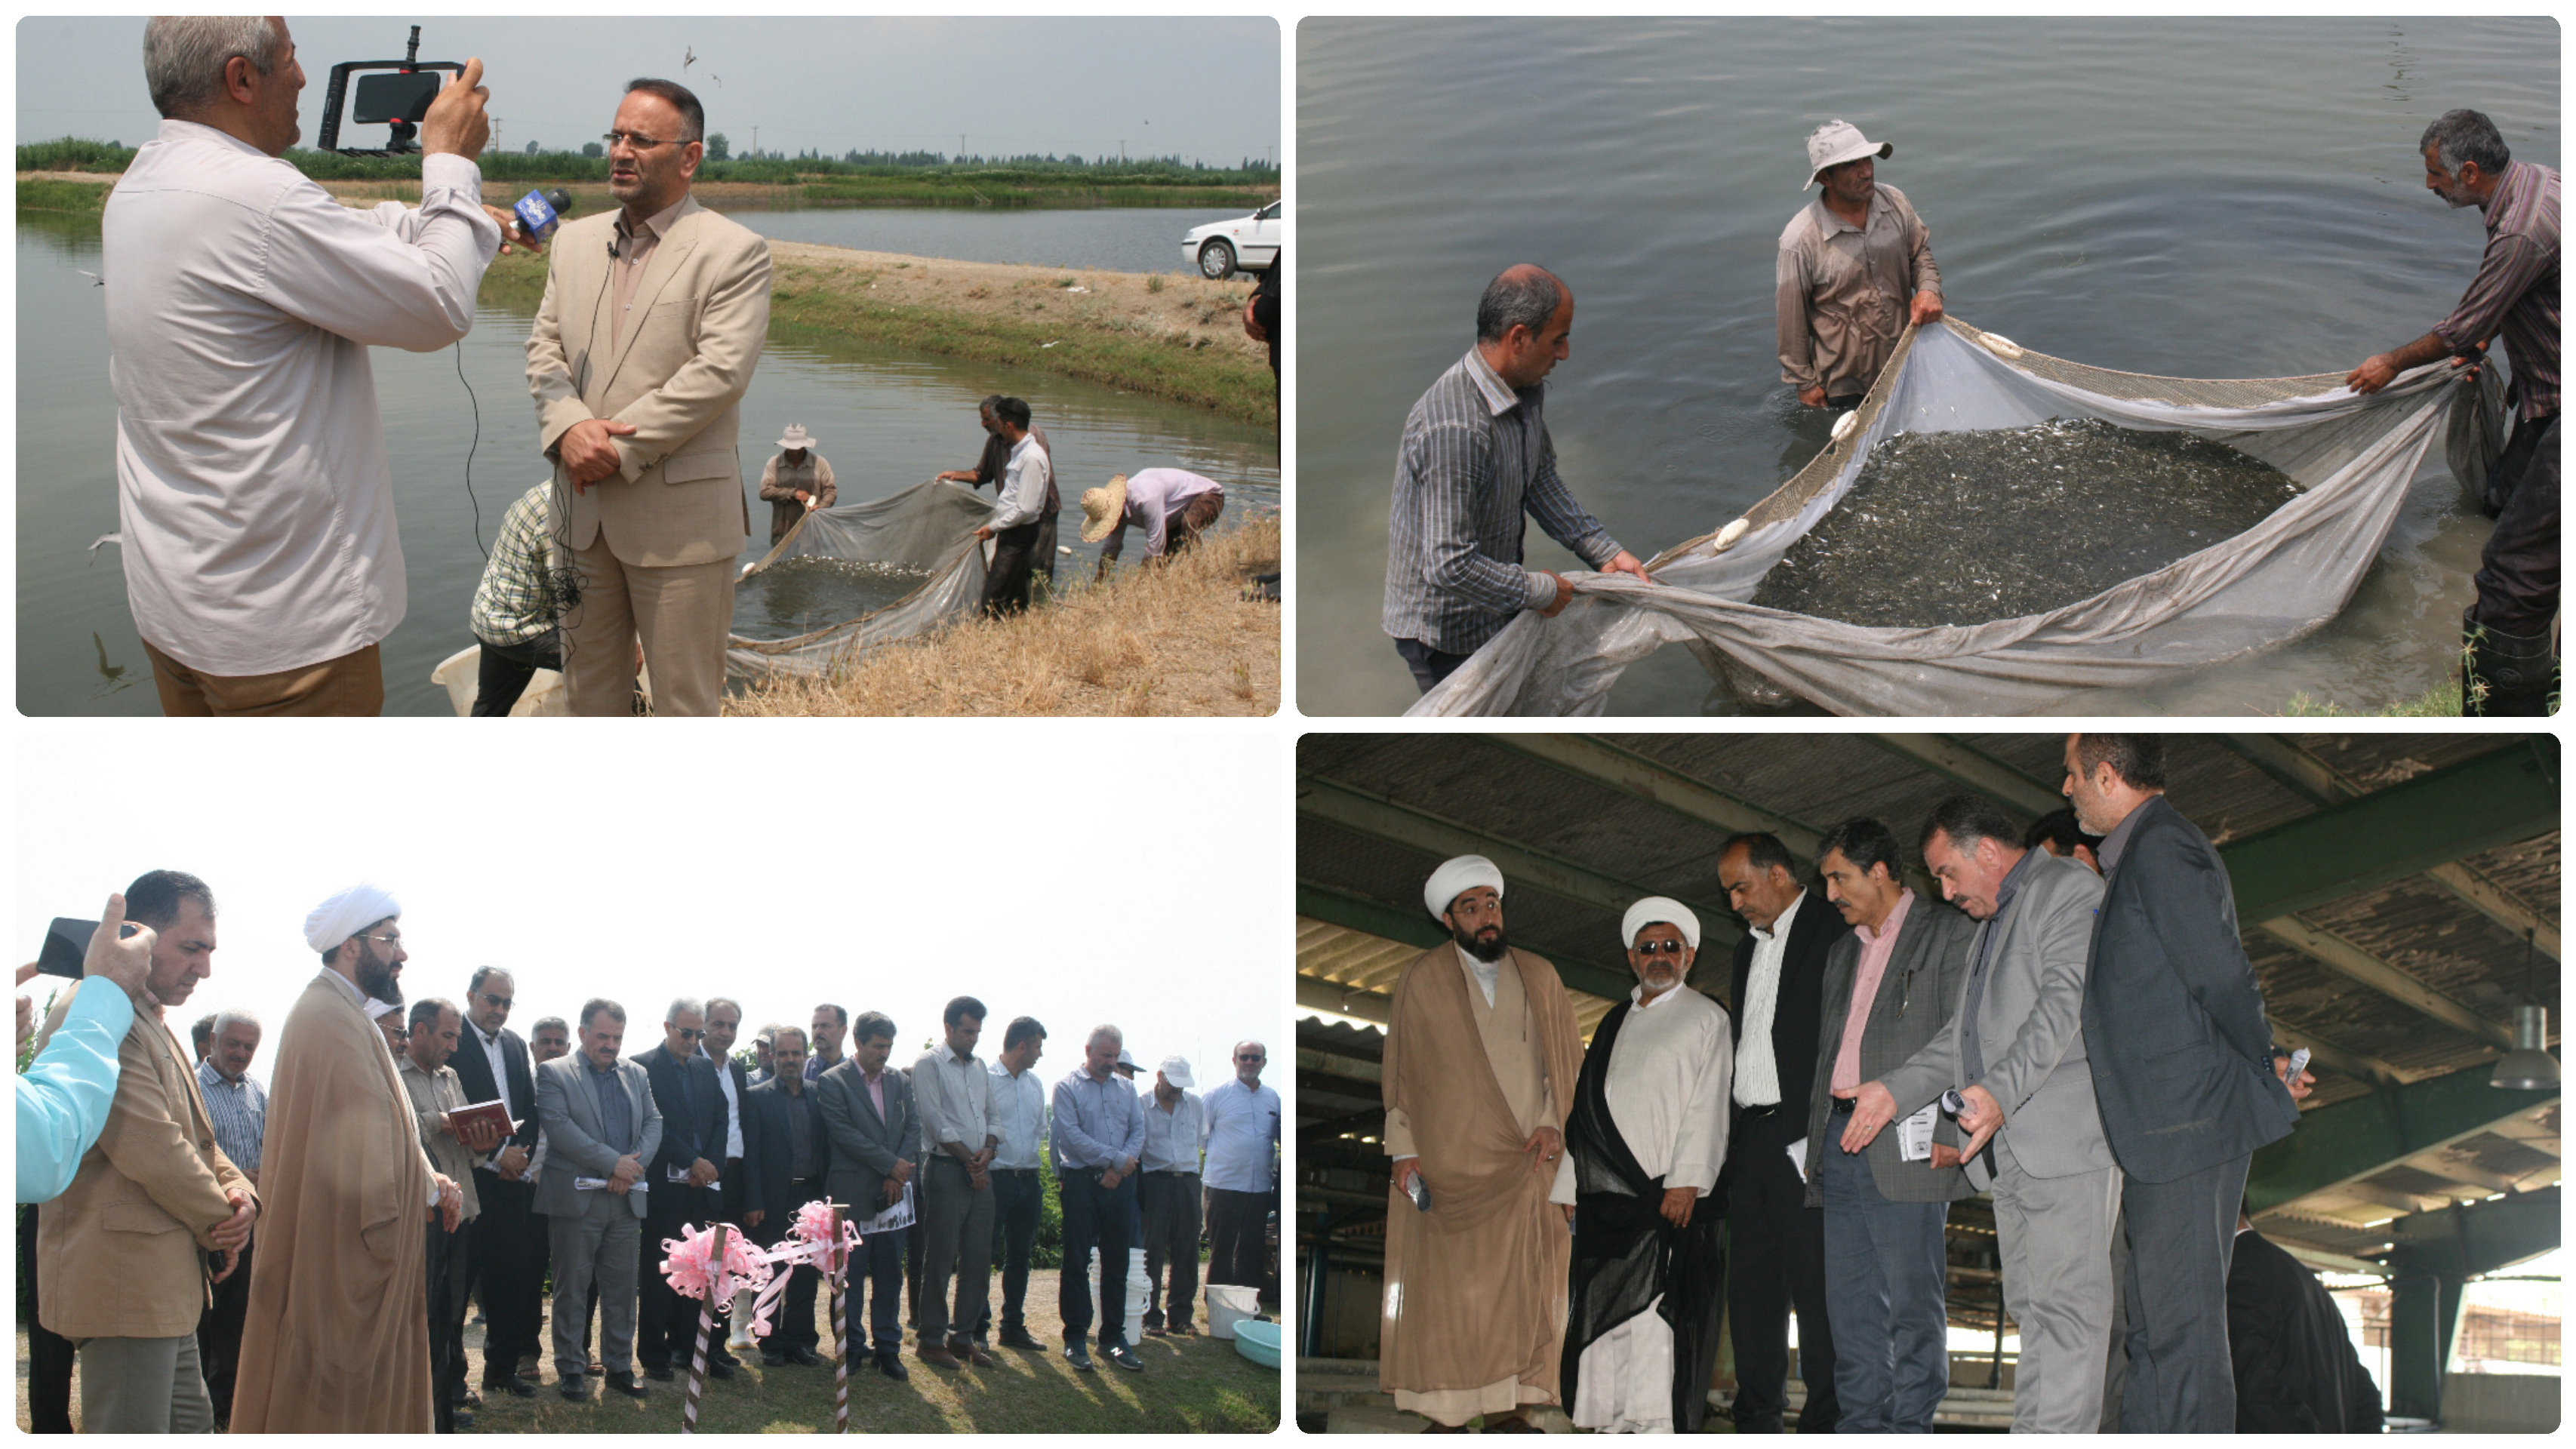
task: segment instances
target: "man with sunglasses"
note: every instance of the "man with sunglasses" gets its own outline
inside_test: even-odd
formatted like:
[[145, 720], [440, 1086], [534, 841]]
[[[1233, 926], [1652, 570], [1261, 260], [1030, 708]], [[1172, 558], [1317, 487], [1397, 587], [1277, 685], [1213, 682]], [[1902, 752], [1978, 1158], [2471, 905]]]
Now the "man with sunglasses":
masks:
[[620, 210], [570, 221], [556, 235], [546, 289], [528, 343], [528, 380], [539, 415], [541, 451], [555, 469], [554, 516], [581, 588], [563, 614], [565, 676], [574, 713], [622, 717], [630, 712], [640, 639], [656, 715], [713, 715], [721, 700], [736, 560], [750, 531], [737, 447], [740, 405], [764, 344], [770, 302], [771, 256], [760, 236], [696, 203], [689, 190], [704, 153], [704, 112], [693, 93], [667, 80], [631, 81], [608, 136], [609, 188]]
[[1938, 1034], [1951, 1017], [1976, 924], [1954, 908], [1921, 899], [1903, 883], [1898, 841], [1883, 822], [1859, 817], [1832, 828], [1818, 848], [1826, 895], [1853, 930], [1829, 947], [1823, 985], [1822, 1032], [1809, 1100], [1804, 1165], [1807, 1205], [1822, 1210], [1826, 1296], [1834, 1332], [1836, 1389], [1843, 1433], [1928, 1433], [1948, 1383], [1945, 1225], [1948, 1202], [1974, 1195], [1960, 1168], [1958, 1127], [1930, 1109], [1903, 1131], [1881, 1133], [1863, 1149], [1847, 1150], [1840, 1141], [1861, 1085], [1895, 1070]]
[[1725, 1157], [1733, 1060], [1726, 1011], [1685, 983], [1701, 937], [1697, 915], [1676, 900], [1651, 896], [1630, 906], [1621, 929], [1638, 985], [1596, 1027], [1577, 1086], [1550, 1198], [1564, 1208], [1575, 1232], [1563, 1399], [1576, 1426], [1603, 1432], [1700, 1432], [1723, 1312], [1721, 1209], [1708, 1199]]
[[1265, 1229], [1278, 1187], [1274, 1164], [1281, 1133], [1282, 1107], [1277, 1092], [1259, 1081], [1266, 1064], [1266, 1048], [1260, 1041], [1237, 1042], [1232, 1052], [1233, 1078], [1200, 1094], [1208, 1129], [1205, 1165], [1206, 1222], [1211, 1251], [1206, 1282], [1264, 1288], [1268, 1258]]
[[533, 1213], [535, 1178], [531, 1163], [539, 1132], [529, 1046], [505, 1025], [515, 1001], [515, 979], [509, 970], [486, 964], [473, 973], [464, 1002], [466, 1029], [451, 1062], [470, 1103], [500, 1101], [518, 1129], [494, 1151], [477, 1160], [472, 1178], [480, 1211], [472, 1221], [471, 1260], [488, 1326], [480, 1388], [528, 1398], [537, 1387], [517, 1372], [518, 1363], [539, 1351], [545, 1226]]
[[[674, 1380], [673, 1359], [687, 1360], [695, 1321], [658, 1268], [664, 1238], [677, 1237], [685, 1226], [713, 1221], [726, 1135], [725, 1100], [713, 1066], [698, 1049], [705, 1034], [705, 1007], [699, 1000], [675, 999], [666, 1014], [664, 1043], [631, 1058], [644, 1067], [663, 1127], [657, 1154], [647, 1166], [648, 1195], [640, 1257], [636, 1355], [646, 1375], [660, 1381]], [[720, 1380], [733, 1377], [733, 1367], [718, 1356], [710, 1358], [709, 1375]]]

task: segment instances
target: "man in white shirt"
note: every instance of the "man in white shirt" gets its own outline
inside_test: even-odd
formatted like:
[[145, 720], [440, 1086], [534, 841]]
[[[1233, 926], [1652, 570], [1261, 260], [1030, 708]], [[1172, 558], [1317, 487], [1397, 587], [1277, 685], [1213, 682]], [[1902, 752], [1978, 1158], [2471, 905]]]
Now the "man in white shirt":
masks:
[[1606, 1432], [1700, 1432], [1723, 1308], [1722, 1210], [1707, 1200], [1725, 1158], [1733, 1061], [1727, 1013], [1685, 982], [1700, 939], [1696, 913], [1669, 898], [1649, 897], [1630, 906], [1621, 929], [1639, 985], [1596, 1026], [1577, 1086], [1551, 1194], [1574, 1226], [1564, 1400], [1576, 1426]]
[[1149, 1337], [1192, 1335], [1192, 1304], [1197, 1295], [1202, 1214], [1200, 1165], [1208, 1134], [1203, 1102], [1188, 1090], [1194, 1085], [1187, 1060], [1174, 1054], [1160, 1062], [1153, 1088], [1141, 1102], [1146, 1131], [1139, 1178], [1141, 1239], [1145, 1247], [1148, 1290], [1142, 1330]]
[[988, 564], [982, 611], [987, 618], [1026, 611], [1029, 600], [1030, 578], [1053, 467], [1047, 451], [1035, 443], [1029, 431], [1031, 412], [1025, 400], [1005, 396], [994, 405], [998, 435], [1011, 445], [1009, 465], [992, 518], [976, 531], [976, 538], [993, 540], [996, 548]]
[[[935, 1367], [956, 1371], [967, 1360], [982, 1368], [996, 1361], [972, 1341], [971, 1330], [985, 1311], [996, 1204], [988, 1171], [1001, 1142], [993, 1120], [993, 1083], [985, 1063], [974, 1054], [986, 1008], [977, 998], [960, 995], [943, 1008], [944, 1043], [918, 1058], [910, 1075], [919, 1120], [925, 1169], [920, 1215], [924, 1228], [923, 1282], [915, 1302], [919, 1327], [918, 1356]], [[953, 1316], [947, 1292], [952, 1270], [958, 1281]]]
[[1235, 1076], [1202, 1094], [1209, 1130], [1205, 1164], [1206, 1221], [1211, 1244], [1208, 1283], [1264, 1287], [1267, 1262], [1265, 1230], [1277, 1188], [1273, 1166], [1281, 1131], [1281, 1101], [1276, 1091], [1259, 1082], [1267, 1057], [1263, 1043], [1247, 1040], [1236, 1044], [1231, 1055]]
[[1149, 562], [1166, 561], [1190, 548], [1223, 511], [1223, 488], [1213, 480], [1178, 468], [1147, 468], [1133, 475], [1115, 475], [1105, 487], [1085, 491], [1081, 500], [1085, 518], [1082, 540], [1103, 545], [1094, 577], [1104, 577], [1109, 566], [1121, 557], [1126, 529], [1132, 525], [1144, 531], [1144, 558]]
[[[1032, 1070], [1042, 1055], [1047, 1032], [1035, 1018], [1022, 1016], [1007, 1026], [1002, 1049], [990, 1070], [997, 1153], [987, 1170], [992, 1182], [1003, 1251], [1000, 1345], [1007, 1348], [1042, 1350], [1045, 1346], [1028, 1333], [1022, 1313], [1043, 1196], [1042, 1155], [1047, 1123], [1047, 1090]], [[988, 1346], [992, 1314], [989, 1305], [975, 1326], [974, 1341], [979, 1347]]]
[[278, 157], [298, 139], [297, 98], [305, 80], [284, 23], [274, 18], [156, 17], [145, 28], [145, 71], [162, 122], [107, 199], [101, 234], [112, 383], [119, 409], [116, 454], [128, 600], [166, 715], [377, 714], [384, 698], [378, 647], [405, 614], [406, 585], [385, 442], [366, 349], [377, 344], [432, 352], [469, 331], [480, 278], [503, 240], [474, 161], [489, 132], [479, 59], [421, 117], [423, 204], [351, 210]]

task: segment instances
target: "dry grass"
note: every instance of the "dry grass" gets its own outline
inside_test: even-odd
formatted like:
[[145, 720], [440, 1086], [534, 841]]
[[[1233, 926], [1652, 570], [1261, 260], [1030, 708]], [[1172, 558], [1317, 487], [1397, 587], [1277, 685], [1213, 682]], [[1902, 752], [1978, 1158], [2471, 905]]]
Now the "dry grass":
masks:
[[1123, 567], [1103, 586], [1085, 587], [1059, 559], [1062, 592], [1019, 618], [997, 621], [970, 619], [920, 641], [880, 653], [844, 673], [762, 684], [727, 700], [726, 713], [750, 716], [892, 715], [1267, 716], [1280, 705], [1280, 604], [1244, 600], [1245, 576], [1279, 568], [1281, 529], [1273, 516], [1207, 539], [1169, 568]]

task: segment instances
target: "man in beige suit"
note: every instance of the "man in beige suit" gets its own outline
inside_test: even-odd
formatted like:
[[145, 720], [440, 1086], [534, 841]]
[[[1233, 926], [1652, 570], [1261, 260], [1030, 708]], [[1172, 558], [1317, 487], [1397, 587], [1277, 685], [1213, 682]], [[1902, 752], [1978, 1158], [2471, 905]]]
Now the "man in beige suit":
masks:
[[765, 339], [772, 268], [765, 240], [695, 202], [689, 188], [703, 155], [704, 116], [695, 95], [670, 81], [631, 82], [610, 133], [611, 191], [621, 210], [568, 223], [557, 236], [546, 289], [528, 346], [528, 379], [539, 412], [541, 447], [554, 465], [559, 542], [578, 574], [577, 596], [565, 599], [565, 672], [573, 710], [583, 715], [622, 715], [630, 709], [639, 639], [657, 715], [713, 715], [719, 708], [737, 558], [749, 531], [736, 445], [740, 406]]
[[[204, 1433], [213, 1427], [213, 1415], [197, 1351], [196, 1327], [210, 1303], [208, 1254], [220, 1254], [220, 1272], [232, 1271], [259, 1209], [252, 1184], [218, 1147], [193, 1066], [161, 1017], [208, 975], [215, 938], [213, 901], [205, 883], [186, 873], [155, 870], [127, 888], [127, 918], [153, 928], [147, 984], [155, 1009], [138, 1012], [118, 1051], [118, 1081], [106, 1126], [82, 1160], [72, 1185], [40, 1214], [38, 1228], [39, 1322], [79, 1347], [83, 1433]], [[70, 1007], [67, 992], [43, 1028], [48, 1040]]]

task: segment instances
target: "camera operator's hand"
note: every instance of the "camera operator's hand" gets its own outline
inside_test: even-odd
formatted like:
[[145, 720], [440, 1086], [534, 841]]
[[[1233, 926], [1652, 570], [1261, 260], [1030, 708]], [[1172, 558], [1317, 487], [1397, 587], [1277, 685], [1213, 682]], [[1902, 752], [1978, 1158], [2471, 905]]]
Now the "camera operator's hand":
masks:
[[148, 991], [148, 980], [156, 932], [150, 927], [136, 923], [133, 936], [120, 938], [120, 928], [124, 923], [125, 899], [120, 892], [111, 894], [103, 911], [101, 923], [94, 933], [84, 960], [84, 975], [108, 978], [126, 992], [139, 1011], [153, 1004]]
[[565, 432], [558, 441], [557, 452], [573, 481], [577, 492], [585, 492], [589, 485], [610, 477], [620, 469], [620, 458], [611, 438], [632, 435], [636, 430], [632, 425], [612, 419], [591, 418], [577, 423]]
[[490, 124], [484, 110], [489, 98], [489, 89], [480, 84], [483, 68], [479, 58], [469, 58], [462, 73], [441, 89], [420, 121], [420, 141], [424, 155], [453, 154], [472, 160], [479, 156], [489, 139]]

